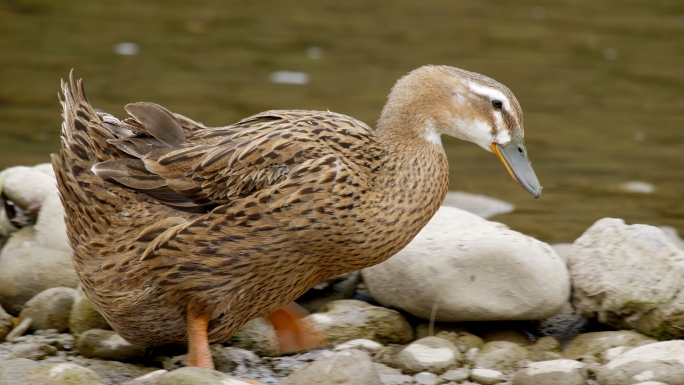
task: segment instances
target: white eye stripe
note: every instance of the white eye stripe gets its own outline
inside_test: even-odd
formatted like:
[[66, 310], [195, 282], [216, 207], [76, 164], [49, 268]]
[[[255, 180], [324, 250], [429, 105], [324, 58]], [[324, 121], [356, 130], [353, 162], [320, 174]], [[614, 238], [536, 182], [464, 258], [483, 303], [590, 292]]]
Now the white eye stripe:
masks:
[[468, 81], [468, 87], [470, 91], [479, 95], [485, 96], [491, 100], [497, 100], [501, 101], [505, 110], [510, 113], [515, 114], [512, 110], [510, 101], [504, 93], [497, 89], [473, 82], [474, 81]]

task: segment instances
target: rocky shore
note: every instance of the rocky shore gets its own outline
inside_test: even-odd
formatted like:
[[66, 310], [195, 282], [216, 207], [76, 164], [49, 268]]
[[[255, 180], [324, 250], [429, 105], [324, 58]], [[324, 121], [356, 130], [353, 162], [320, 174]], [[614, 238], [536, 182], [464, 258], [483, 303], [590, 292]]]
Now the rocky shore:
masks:
[[511, 211], [512, 205], [489, 198], [452, 192], [438, 213], [409, 246], [383, 264], [321, 282], [298, 302], [312, 313], [306, 319], [327, 334], [328, 344], [316, 350], [290, 355], [279, 355], [274, 331], [265, 320], [253, 320], [228, 341], [211, 346], [217, 371], [183, 367], [185, 346], [142, 347], [129, 344], [110, 328], [78, 287], [62, 220], [63, 214], [50, 164], [31, 167], [13, 167], [0, 173], [0, 190], [4, 207], [0, 215], [0, 385], [35, 384], [122, 384], [133, 385], [210, 384], [249, 384], [248, 379], [268, 384], [353, 384], [576, 385], [684, 385], [684, 264], [684, 244], [673, 229], [641, 225], [627, 225], [620, 219], [606, 218], [598, 221], [572, 244], [549, 245], [482, 218]]

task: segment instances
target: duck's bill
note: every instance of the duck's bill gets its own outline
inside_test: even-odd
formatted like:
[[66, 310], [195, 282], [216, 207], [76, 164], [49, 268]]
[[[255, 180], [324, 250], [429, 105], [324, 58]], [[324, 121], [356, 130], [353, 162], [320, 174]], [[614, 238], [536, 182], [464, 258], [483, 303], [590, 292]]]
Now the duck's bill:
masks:
[[540, 197], [541, 191], [541, 187], [529, 160], [522, 135], [517, 129], [515, 134], [510, 142], [504, 146], [494, 143], [490, 146], [492, 150], [504, 164], [512, 178], [522, 187], [536, 198]]

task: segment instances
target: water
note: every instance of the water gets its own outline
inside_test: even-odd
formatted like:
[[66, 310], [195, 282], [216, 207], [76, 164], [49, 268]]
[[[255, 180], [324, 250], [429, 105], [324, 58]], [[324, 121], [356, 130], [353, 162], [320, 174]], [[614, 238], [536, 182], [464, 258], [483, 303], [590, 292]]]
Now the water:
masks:
[[[56, 95], [60, 80], [72, 68], [85, 80], [90, 101], [98, 108], [123, 117], [123, 104], [136, 101], [152, 101], [210, 125], [224, 125], [265, 109], [327, 109], [356, 117], [373, 126], [391, 86], [400, 76], [424, 64], [446, 64], [486, 74], [506, 84], [516, 94], [525, 112], [526, 142], [535, 170], [545, 188], [540, 199], [535, 200], [513, 182], [497, 159], [472, 144], [444, 139], [451, 167], [451, 189], [484, 194], [515, 203], [517, 212], [493, 218], [515, 229], [550, 242], [572, 241], [600, 217], [620, 217], [631, 223], [673, 226], [684, 234], [684, 3], [677, 1], [459, 1], [274, 1], [203, 1], [191, 2], [173, 1], [121, 2], [91, 1], [6, 0], [0, 3], [0, 167], [45, 162], [58, 147], [60, 118]], [[272, 83], [271, 76], [279, 70], [305, 74], [306, 82]], [[646, 182], [654, 188], [651, 194], [625, 192], [621, 186], [632, 181]]]

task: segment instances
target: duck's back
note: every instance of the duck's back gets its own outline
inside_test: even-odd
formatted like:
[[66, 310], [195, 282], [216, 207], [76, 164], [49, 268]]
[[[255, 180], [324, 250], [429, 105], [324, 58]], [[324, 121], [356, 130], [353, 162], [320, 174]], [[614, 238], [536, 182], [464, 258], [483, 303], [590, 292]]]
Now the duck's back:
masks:
[[292, 300], [326, 276], [363, 267], [366, 243], [367, 206], [375, 197], [374, 175], [381, 169], [386, 155], [376, 143], [372, 132], [366, 125], [346, 116], [325, 112], [297, 111], [268, 111], [223, 128], [209, 128], [154, 104], [138, 103], [126, 107], [133, 118], [121, 121], [109, 115], [94, 112], [86, 98], [81, 84], [73, 79], [64, 86], [64, 115], [62, 152], [52, 158], [66, 212], [67, 229], [74, 252], [74, 262], [86, 293], [115, 329], [128, 341], [146, 346], [185, 340], [185, 312], [189, 304], [210, 316], [210, 340], [223, 341], [248, 320], [269, 314]]

